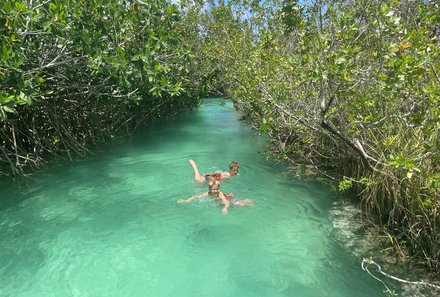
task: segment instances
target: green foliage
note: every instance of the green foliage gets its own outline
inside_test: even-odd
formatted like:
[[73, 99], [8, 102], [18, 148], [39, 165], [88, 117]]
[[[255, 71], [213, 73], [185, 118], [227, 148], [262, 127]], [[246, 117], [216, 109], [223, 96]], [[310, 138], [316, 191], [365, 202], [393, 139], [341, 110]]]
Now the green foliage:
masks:
[[129, 93], [132, 100], [140, 100], [149, 97], [174, 97], [190, 90], [184, 86], [189, 84], [187, 73], [192, 60], [188, 45], [181, 37], [180, 13], [176, 5], [169, 5], [164, 1], [153, 1], [146, 5], [126, 2], [97, 0], [89, 1], [58, 1], [51, 2], [35, 1], [31, 4], [5, 0], [0, 8], [2, 20], [5, 20], [1, 42], [2, 54], [0, 62], [0, 84], [2, 85], [1, 104], [3, 111], [10, 112], [20, 105], [29, 105], [35, 100], [44, 100], [52, 87], [56, 88], [58, 92], [70, 92], [69, 82], [75, 82], [75, 87], [93, 82], [97, 85], [103, 81], [107, 82], [101, 89], [106, 93], [123, 96]]
[[292, 162], [300, 169], [313, 168], [319, 173], [339, 181], [340, 190], [357, 189], [364, 209], [399, 235], [391, 240], [397, 244], [403, 237], [414, 254], [424, 257], [433, 269], [440, 269], [439, 237], [440, 213], [439, 193], [440, 151], [440, 48], [439, 43], [440, 5], [433, 1], [365, 1], [311, 1], [281, 0], [259, 1], [180, 1], [180, 7], [161, 0], [143, 1], [90, 0], [20, 1], [5, 0], [0, 3], [0, 173], [23, 174], [25, 166], [36, 166], [48, 155], [62, 156], [85, 155], [89, 145], [101, 143], [152, 119], [176, 113], [179, 109], [197, 106], [201, 94], [224, 95], [233, 99], [236, 105], [260, 132], [271, 136], [275, 155]]
[[343, 179], [339, 182], [338, 187], [339, 191], [344, 191], [351, 188], [353, 184], [352, 181], [353, 180], [350, 180], [345, 177], [343, 177]]
[[432, 267], [440, 268], [437, 242], [440, 241], [438, 229], [431, 227], [440, 225], [438, 196], [439, 192], [437, 177], [440, 167], [440, 111], [440, 89], [439, 4], [433, 1], [307, 1], [305, 5], [295, 0], [257, 2], [253, 1], [235, 1], [213, 6], [208, 10], [192, 7], [201, 27], [194, 50], [202, 68], [210, 71], [208, 89], [222, 92], [235, 100], [236, 106], [244, 112], [260, 132], [271, 136], [275, 155], [292, 161], [300, 168], [315, 168], [317, 172], [341, 181], [340, 176], [345, 176], [339, 184], [341, 191], [356, 186], [364, 208], [406, 239], [414, 253], [428, 259]]
[[105, 1], [101, 0], [11, 1], [1, 1], [0, 8], [1, 53], [0, 60], [0, 131], [0, 140], [5, 150], [1, 151], [0, 168], [8, 167], [12, 174], [22, 174], [24, 167], [39, 163], [45, 154], [58, 155], [83, 155], [88, 152], [86, 147], [112, 138], [122, 130], [129, 131], [140, 124], [161, 116], [174, 114], [183, 108], [196, 106], [203, 91], [196, 78], [190, 74], [197, 62], [191, 51], [191, 45], [182, 33], [184, 29], [178, 6], [159, 0], [145, 2], [129, 1]]

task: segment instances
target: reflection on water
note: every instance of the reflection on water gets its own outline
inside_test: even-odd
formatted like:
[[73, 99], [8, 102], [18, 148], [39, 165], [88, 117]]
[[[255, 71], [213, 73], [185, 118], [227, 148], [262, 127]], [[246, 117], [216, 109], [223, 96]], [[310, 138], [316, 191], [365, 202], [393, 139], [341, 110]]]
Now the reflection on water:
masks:
[[[65, 165], [33, 176], [26, 186], [4, 185], [0, 193], [0, 273], [1, 279], [0, 296], [214, 296], [268, 296], [272, 297], [281, 296], [382, 296], [382, 288], [361, 271], [359, 261], [337, 243], [330, 217], [330, 210], [336, 197], [317, 183], [288, 179], [282, 166], [274, 165], [257, 152], [264, 149], [265, 139], [255, 134], [248, 125], [239, 121], [231, 103], [221, 104], [221, 99], [207, 99], [200, 109], [181, 115], [172, 122], [163, 123], [139, 132], [129, 140], [110, 146], [107, 152], [83, 162]], [[228, 215], [221, 215], [219, 202], [204, 198], [182, 206], [175, 201], [206, 191], [206, 185], [195, 183], [188, 158], [194, 159], [203, 172], [226, 168], [230, 160], [240, 161], [240, 175], [222, 183], [222, 190], [227, 193], [234, 192], [238, 198], [251, 198], [255, 204], [251, 207], [231, 208]]]

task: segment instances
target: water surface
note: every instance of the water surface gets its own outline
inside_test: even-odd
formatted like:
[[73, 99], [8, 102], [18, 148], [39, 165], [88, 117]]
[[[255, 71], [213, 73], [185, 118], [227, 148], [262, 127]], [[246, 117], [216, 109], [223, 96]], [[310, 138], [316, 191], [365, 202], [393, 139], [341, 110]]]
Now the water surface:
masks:
[[[231, 103], [220, 99], [207, 99], [199, 109], [179, 116], [172, 122], [161, 123], [139, 132], [130, 139], [112, 145], [87, 161], [65, 164], [30, 177], [24, 184], [0, 184], [0, 296], [22, 297], [53, 296], [121, 296], [224, 297], [228, 296], [301, 297], [361, 297], [382, 296], [382, 287], [360, 269], [360, 261], [338, 243], [329, 213], [337, 197], [318, 183], [296, 180], [285, 174], [285, 168], [267, 160], [259, 151], [264, 150], [265, 140], [240, 120]], [[217, 201], [205, 199], [182, 205], [175, 202], [205, 191], [207, 186], [193, 182], [192, 169], [186, 160], [193, 158], [203, 172], [226, 168], [230, 160], [240, 161], [240, 175], [222, 183], [222, 192], [234, 192], [238, 198], [251, 198], [255, 204], [251, 207], [231, 207], [227, 215], [222, 215]]]

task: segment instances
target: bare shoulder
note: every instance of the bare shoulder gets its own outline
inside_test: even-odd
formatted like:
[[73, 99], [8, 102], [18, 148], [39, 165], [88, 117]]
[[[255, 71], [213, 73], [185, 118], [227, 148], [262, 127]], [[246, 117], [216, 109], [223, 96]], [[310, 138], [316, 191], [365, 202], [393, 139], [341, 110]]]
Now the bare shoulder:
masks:
[[232, 175], [228, 172], [222, 172], [222, 178], [230, 178], [231, 176]]
[[223, 200], [224, 199], [226, 199], [226, 197], [224, 193], [223, 192], [219, 192], [219, 196], [218, 197]]

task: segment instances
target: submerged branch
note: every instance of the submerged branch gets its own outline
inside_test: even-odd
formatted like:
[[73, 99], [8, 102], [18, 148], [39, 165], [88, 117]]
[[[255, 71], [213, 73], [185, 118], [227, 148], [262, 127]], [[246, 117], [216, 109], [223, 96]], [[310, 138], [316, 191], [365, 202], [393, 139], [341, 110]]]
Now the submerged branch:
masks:
[[368, 274], [374, 278], [382, 283], [385, 287], [387, 292], [391, 292], [390, 290], [383, 281], [369, 271], [368, 268], [371, 264], [375, 266], [380, 273], [385, 276], [396, 281], [407, 284], [419, 285], [428, 286], [437, 290], [440, 290], [440, 285], [438, 285], [422, 281], [410, 281], [393, 276], [383, 271], [380, 265], [375, 262], [371, 259], [365, 259], [365, 257], [362, 261], [361, 266], [364, 271], [367, 271]]

